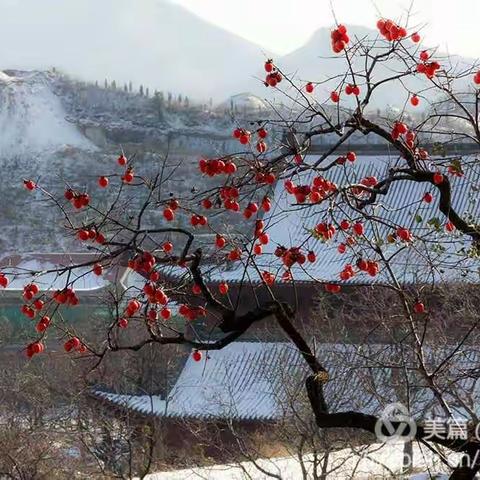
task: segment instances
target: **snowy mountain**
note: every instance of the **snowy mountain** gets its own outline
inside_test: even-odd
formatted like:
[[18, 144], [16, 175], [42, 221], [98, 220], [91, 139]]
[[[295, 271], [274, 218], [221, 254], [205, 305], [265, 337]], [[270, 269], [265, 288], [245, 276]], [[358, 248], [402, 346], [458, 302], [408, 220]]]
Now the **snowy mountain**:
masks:
[[42, 70], [53, 66], [86, 80], [103, 82], [104, 77], [122, 86], [131, 80], [136, 88], [141, 84], [151, 88], [174, 92], [205, 100], [211, 97], [220, 102], [233, 93], [252, 90], [259, 82], [253, 78], [266, 57], [261, 47], [203, 20], [181, 7], [164, 0], [70, 0], [0, 0], [0, 70], [10, 68]]
[[[336, 78], [316, 89], [317, 98], [327, 97], [332, 90], [336, 89], [348, 67], [343, 55], [336, 55], [332, 53], [330, 42], [330, 28], [321, 28], [315, 32], [307, 43], [298, 49], [278, 59], [278, 63], [284, 72], [295, 75], [298, 80], [309, 81], [324, 81], [329, 78]], [[376, 108], [384, 108], [390, 105], [401, 109], [410, 96], [401, 85], [389, 82], [377, 89], [371, 100], [371, 105]], [[394, 75], [405, 70], [405, 66], [397, 59], [392, 58], [376, 67], [373, 80], [377, 81]], [[369, 28], [358, 26], [347, 26], [349, 35], [352, 40], [361, 39], [368, 41], [375, 40], [379, 35], [377, 31]], [[439, 52], [434, 57], [446, 66], [447, 61], [457, 68], [473, 63], [473, 60], [456, 55], [451, 55], [448, 59], [446, 54]], [[412, 92], [421, 92], [429, 85], [424, 76], [416, 76], [403, 81], [404, 85]], [[361, 72], [364, 67], [364, 57], [353, 62], [353, 70]], [[471, 84], [467, 77], [456, 88], [463, 88]], [[353, 107], [353, 99], [343, 96], [343, 101], [350, 101]], [[423, 92], [425, 96], [430, 97], [430, 92]], [[421, 50], [429, 46], [422, 45]], [[385, 47], [388, 42], [384, 42]]]
[[[330, 28], [320, 28], [304, 46], [282, 57], [266, 52], [263, 48], [200, 18], [182, 7], [167, 0], [41, 0], [0, 0], [0, 69], [43, 70], [53, 67], [84, 80], [103, 82], [105, 78], [121, 87], [131, 81], [136, 91], [141, 86], [185, 95], [198, 100], [220, 102], [238, 92], [251, 92], [262, 96], [281, 98], [270, 89], [266, 89], [260, 80], [264, 75], [262, 66], [265, 59], [272, 56], [283, 69], [298, 76], [302, 80], [319, 81], [345, 71], [345, 63], [341, 56], [333, 57], [330, 45]], [[390, 104], [400, 105], [406, 99], [388, 85], [379, 89], [375, 99], [375, 107]], [[348, 26], [350, 38], [376, 37], [378, 32], [362, 27]], [[394, 71], [401, 66], [394, 61], [390, 61], [380, 74]], [[424, 84], [416, 80], [409, 86], [412, 90], [420, 90]], [[336, 86], [332, 84], [325, 87], [325, 93]], [[454, 60], [463, 61], [460, 56]]]
[[65, 111], [58, 97], [52, 91], [49, 82], [44, 73], [37, 72], [31, 73], [24, 72], [15, 77], [0, 71], [0, 145], [0, 157], [12, 157], [32, 152], [51, 152], [67, 147], [75, 147], [81, 149], [91, 150], [95, 147], [71, 124], [65, 118]]

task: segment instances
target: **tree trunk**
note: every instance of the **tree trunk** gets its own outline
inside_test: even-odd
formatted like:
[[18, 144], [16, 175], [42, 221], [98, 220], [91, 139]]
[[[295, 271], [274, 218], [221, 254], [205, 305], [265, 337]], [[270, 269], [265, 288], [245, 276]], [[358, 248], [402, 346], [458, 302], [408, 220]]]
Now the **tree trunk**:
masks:
[[476, 474], [478, 470], [478, 467], [477, 467], [473, 469], [467, 466], [462, 467], [460, 466], [455, 469], [451, 475], [450, 474], [449, 480], [471, 480], [475, 479]]

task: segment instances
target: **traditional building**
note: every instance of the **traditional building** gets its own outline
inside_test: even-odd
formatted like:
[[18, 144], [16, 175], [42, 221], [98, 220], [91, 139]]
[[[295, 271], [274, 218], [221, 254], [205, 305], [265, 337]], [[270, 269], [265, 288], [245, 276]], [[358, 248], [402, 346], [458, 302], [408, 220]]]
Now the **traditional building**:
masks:
[[[271, 239], [254, 265], [237, 262], [229, 266], [208, 264], [201, 267], [211, 288], [215, 290], [220, 282], [227, 281], [230, 286], [230, 299], [238, 303], [240, 313], [269, 300], [269, 293], [260, 280], [257, 270], [272, 272], [276, 278], [272, 288], [277, 298], [287, 300], [297, 306], [299, 320], [313, 328], [312, 308], [323, 284], [342, 284], [342, 288], [352, 291], [392, 282], [391, 274], [404, 285], [442, 281], [453, 283], [478, 282], [478, 261], [464, 253], [468, 247], [460, 235], [444, 232], [444, 219], [438, 215], [438, 197], [430, 203], [422, 201], [429, 185], [405, 180], [392, 183], [389, 193], [373, 206], [366, 206], [363, 212], [382, 221], [365, 224], [365, 237], [383, 247], [383, 253], [390, 257], [390, 275], [383, 269], [375, 276], [359, 273], [347, 281], [340, 281], [339, 273], [347, 262], [355, 264], [363, 252], [354, 246], [344, 254], [337, 252], [338, 242], [324, 241], [313, 233], [319, 222], [327, 222], [338, 226], [346, 218], [351, 224], [362, 218], [354, 207], [346, 205], [340, 213], [337, 208], [330, 211], [328, 203], [315, 205], [297, 205], [280, 182], [276, 185], [271, 211], [263, 217]], [[217, 426], [231, 421], [260, 428], [266, 424], [278, 422], [301, 394], [307, 366], [296, 349], [284, 341], [281, 331], [266, 319], [260, 328], [252, 328], [242, 339], [219, 350], [204, 351], [202, 360], [196, 363], [185, 346], [183, 361], [176, 364], [172, 382], [161, 392], [151, 391], [129, 393], [93, 388], [91, 395], [111, 408], [129, 412], [140, 418], [158, 419], [170, 425], [172, 437], [178, 437], [178, 427], [188, 421]], [[375, 336], [370, 336], [368, 345], [349, 337], [344, 328], [351, 331], [357, 328], [355, 324], [337, 325], [338, 334], [343, 340], [328, 345], [317, 330], [307, 337], [315, 349], [315, 341], [320, 341], [316, 352], [336, 381], [327, 387], [330, 404], [339, 410], [354, 409], [376, 412], [388, 401], [405, 399], [405, 379], [398, 377], [398, 368], [411, 364], [411, 379], [419, 393], [410, 406], [419, 413], [435, 405], [426, 385], [415, 376], [415, 358], [395, 345], [379, 344]], [[383, 178], [396, 162], [383, 157], [359, 157], [354, 164], [337, 165], [324, 176], [339, 186], [360, 182], [366, 177]], [[458, 211], [479, 218], [480, 210], [476, 197], [474, 184], [462, 178], [452, 178], [452, 203]], [[282, 274], [284, 270], [274, 252], [279, 245], [287, 247], [299, 246], [315, 252], [318, 261], [291, 267], [292, 280], [285, 280]], [[409, 244], [398, 241], [387, 242], [388, 235], [395, 232], [396, 227], [405, 227], [427, 241]], [[192, 334], [213, 342], [220, 334], [208, 323], [192, 322]], [[171, 283], [184, 281], [189, 271], [176, 267], [167, 267], [162, 272]], [[145, 279], [131, 272], [123, 277], [125, 286], [134, 292], [141, 289]], [[314, 172], [300, 173], [294, 180], [296, 184], [312, 184]], [[465, 379], [465, 390], [472, 399], [478, 398], [476, 384]], [[342, 305], [342, 296], [329, 295], [329, 303]], [[441, 248], [431, 248], [443, 235], [449, 235]]]
[[[255, 263], [236, 262], [205, 265], [201, 270], [214, 292], [221, 282], [228, 282], [230, 298], [237, 305], [240, 313], [245, 312], [258, 302], [263, 303], [271, 300], [270, 293], [262, 283], [259, 272], [267, 271], [276, 277], [271, 289], [277, 299], [289, 301], [297, 310], [297, 317], [304, 323], [309, 323], [315, 300], [326, 284], [341, 284], [343, 290], [349, 291], [397, 282], [406, 285], [413, 285], [452, 282], [456, 284], [478, 282], [480, 273], [478, 259], [468, 255], [469, 245], [464, 236], [454, 232], [445, 232], [446, 219], [438, 210], [439, 197], [429, 183], [416, 182], [405, 179], [391, 184], [387, 195], [378, 197], [374, 205], [365, 207], [362, 212], [373, 218], [378, 218], [379, 222], [364, 222], [365, 235], [371, 244], [366, 250], [360, 246], [347, 247], [345, 253], [339, 253], [338, 247], [351, 233], [351, 229], [343, 232], [339, 226], [345, 218], [352, 224], [363, 219], [358, 210], [346, 204], [332, 210], [328, 201], [316, 205], [296, 203], [294, 196], [287, 193], [282, 182], [277, 183], [272, 200], [272, 209], [263, 218], [271, 240], [263, 249], [262, 255], [255, 258]], [[398, 162], [394, 157], [358, 156], [355, 162], [335, 166], [323, 175], [340, 187], [361, 182], [366, 177], [384, 178]], [[452, 184], [452, 206], [466, 218], [480, 218], [480, 209], [475, 178], [449, 177]], [[383, 267], [375, 277], [362, 271], [345, 281], [338, 276], [348, 262], [354, 266], [365, 255], [367, 260], [380, 260], [371, 247], [373, 242], [382, 247], [383, 256], [389, 259], [390, 271]], [[296, 264], [291, 268], [292, 280], [285, 280], [283, 276], [285, 269], [274, 253], [278, 246], [290, 247], [301, 246], [304, 252], [311, 250], [317, 255], [314, 263]], [[340, 233], [335, 241], [324, 241], [313, 232], [320, 222], [332, 223]], [[396, 227], [404, 227], [425, 241], [406, 243], [393, 238], [389, 244], [389, 234], [396, 234]], [[189, 271], [176, 267], [164, 268], [164, 275], [174, 283], [188, 279]], [[296, 185], [310, 185], [317, 172], [299, 172], [293, 179]], [[328, 295], [333, 305], [343, 302], [342, 298]], [[423, 201], [425, 194], [431, 190], [433, 200], [429, 203]], [[317, 157], [309, 156], [306, 161], [314, 163]]]

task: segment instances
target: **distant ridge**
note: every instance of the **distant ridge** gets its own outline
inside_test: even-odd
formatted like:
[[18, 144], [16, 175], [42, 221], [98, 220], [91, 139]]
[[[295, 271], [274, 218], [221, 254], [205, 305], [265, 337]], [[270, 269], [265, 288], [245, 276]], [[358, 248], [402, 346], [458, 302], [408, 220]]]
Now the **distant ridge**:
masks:
[[[299, 79], [317, 81], [340, 74], [346, 70], [341, 56], [333, 56], [330, 47], [330, 28], [319, 28], [305, 45], [284, 56], [276, 56], [254, 43], [198, 17], [183, 7], [165, 0], [24, 0], [18, 1], [0, 0], [0, 70], [9, 68], [45, 70], [53, 66], [81, 79], [100, 82], [115, 80], [119, 87], [132, 80], [135, 90], [142, 84], [152, 90], [157, 89], [207, 102], [210, 98], [219, 103], [240, 92], [249, 92], [264, 97], [283, 98], [261, 84], [264, 73], [262, 66], [265, 59], [272, 56], [285, 72], [296, 73]], [[382, 108], [388, 105], [402, 106], [408, 97], [389, 85], [379, 89], [372, 101], [373, 108]], [[378, 31], [358, 26], [348, 26], [350, 36], [375, 38]], [[399, 68], [399, 64], [394, 61], [379, 69], [380, 74]], [[416, 79], [407, 87], [414, 91], [424, 88], [425, 82]], [[318, 97], [336, 86], [334, 82], [315, 92]], [[465, 62], [469, 60], [457, 55], [454, 61]]]
[[[330, 44], [330, 28], [324, 27], [316, 31], [305, 45], [276, 60], [284, 71], [297, 74], [297, 78], [308, 81], [320, 81], [341, 75], [347, 71], [347, 66], [343, 56], [333, 54]], [[376, 108], [384, 108], [390, 105], [401, 109], [410, 95], [397, 83], [396, 89], [392, 82], [378, 88], [371, 100], [371, 105]], [[376, 80], [392, 75], [396, 72], [403, 71], [405, 67], [397, 59], [393, 58], [376, 68]], [[371, 40], [378, 38], [378, 31], [360, 26], [347, 25], [350, 38], [355, 39], [367, 38]], [[408, 79], [404, 82], [407, 88], [414, 92], [421, 91], [427, 87], [428, 83], [423, 76], [417, 76]], [[319, 99], [323, 95], [328, 96], [330, 91], [337, 88], [340, 79], [336, 79], [317, 90], [316, 94]], [[453, 64], [462, 65], [472, 64], [474, 60], [457, 55], [449, 55]], [[441, 63], [448, 56], [443, 53], [439, 52], [434, 55]], [[464, 89], [468, 84], [468, 78], [456, 85]], [[363, 70], [363, 59], [361, 64], [358, 62], [354, 64], [354, 69]], [[425, 49], [428, 45], [423, 45], [419, 48]], [[424, 104], [418, 110], [422, 108]]]
[[121, 85], [131, 80], [137, 88], [141, 85], [208, 100], [211, 96], [218, 101], [241, 91], [254, 89], [259, 82], [253, 78], [266, 55], [261, 47], [198, 17], [182, 7], [164, 0], [41, 0], [23, 0], [19, 2], [0, 0], [0, 69], [10, 68], [43, 70], [53, 66], [84, 79], [103, 82], [104, 77]]

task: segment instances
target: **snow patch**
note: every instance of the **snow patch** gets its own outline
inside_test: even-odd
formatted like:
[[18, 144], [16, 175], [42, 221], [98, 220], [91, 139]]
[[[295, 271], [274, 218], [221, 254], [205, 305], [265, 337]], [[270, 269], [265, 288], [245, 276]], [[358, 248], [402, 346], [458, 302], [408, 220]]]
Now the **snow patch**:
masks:
[[93, 145], [71, 124], [65, 119], [66, 115], [59, 99], [52, 91], [46, 77], [39, 73], [31, 73], [21, 77], [16, 77], [0, 72], [0, 130], [2, 134], [0, 138], [0, 155], [7, 156], [24, 155], [28, 153], [38, 153], [48, 151], [56, 151], [72, 147], [89, 150], [95, 149]]
[[[327, 473], [326, 480], [351, 480], [353, 476], [357, 480], [369, 480], [373, 478], [392, 478], [391, 473], [400, 474], [403, 460], [403, 443], [382, 445], [378, 444], [362, 446], [340, 450], [329, 454], [329, 469], [333, 473]], [[177, 470], [177, 471], [154, 473], [146, 476], [145, 480], [183, 480], [200, 478], [204, 480], [269, 480], [274, 475], [283, 480], [296, 480], [304, 478], [299, 460], [295, 457], [287, 457], [256, 460], [257, 467], [251, 462], [243, 462], [239, 464], [228, 464], [202, 468]], [[413, 448], [413, 470], [422, 471], [410, 476], [402, 476], [401, 478], [413, 480], [447, 480], [449, 476], [444, 473], [446, 468], [430, 450], [415, 444]], [[303, 455], [303, 464], [310, 478], [314, 478], [313, 473], [314, 459], [312, 455]], [[459, 454], [452, 453], [446, 456], [452, 466], [459, 458]], [[261, 472], [260, 467], [265, 473]]]

